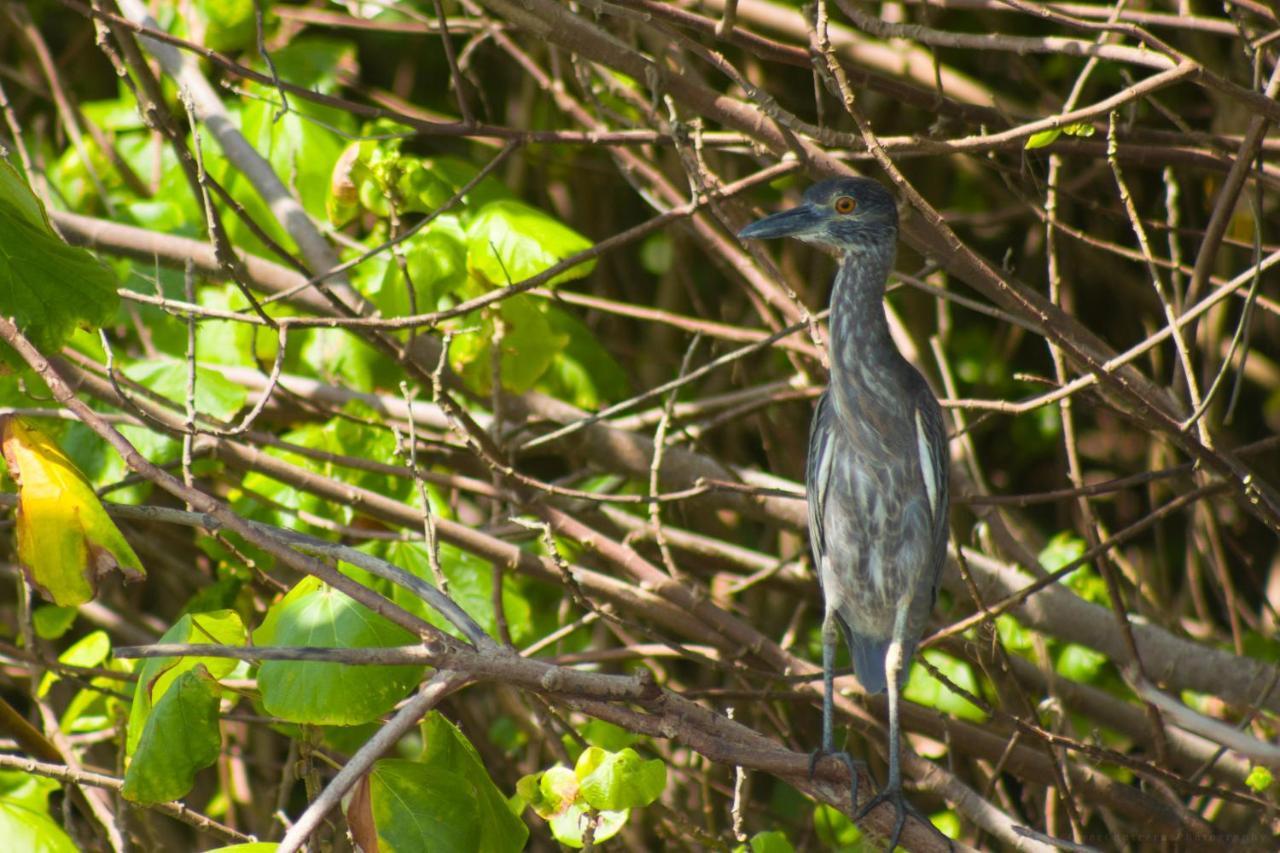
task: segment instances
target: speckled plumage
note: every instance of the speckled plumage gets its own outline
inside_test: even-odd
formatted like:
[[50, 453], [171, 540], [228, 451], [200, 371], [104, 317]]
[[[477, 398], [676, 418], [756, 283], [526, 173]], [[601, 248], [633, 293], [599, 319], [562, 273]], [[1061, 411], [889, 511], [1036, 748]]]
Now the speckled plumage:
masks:
[[811, 547], [825, 601], [823, 754], [835, 754], [832, 730], [832, 674], [838, 629], [850, 646], [856, 674], [867, 692], [889, 691], [891, 744], [888, 783], [862, 812], [887, 799], [899, 806], [894, 841], [905, 821], [906, 809], [900, 790], [898, 699], [914, 650], [928, 622], [946, 553], [948, 502], [948, 445], [940, 406], [920, 373], [901, 356], [890, 336], [881, 300], [896, 252], [898, 220], [893, 198], [881, 184], [864, 178], [838, 178], [817, 183], [805, 193], [802, 205], [756, 222], [741, 232], [741, 238], [792, 237], [837, 248], [843, 255], [830, 297], [830, 385], [819, 399], [811, 425], [806, 481]]

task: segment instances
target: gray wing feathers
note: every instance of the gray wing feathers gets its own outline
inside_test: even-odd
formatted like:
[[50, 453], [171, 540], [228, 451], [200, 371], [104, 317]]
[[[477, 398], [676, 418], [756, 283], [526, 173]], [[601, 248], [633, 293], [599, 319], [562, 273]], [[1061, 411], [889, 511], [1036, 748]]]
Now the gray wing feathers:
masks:
[[815, 569], [821, 584], [821, 565], [826, 553], [823, 524], [823, 510], [830, 480], [831, 422], [832, 412], [828, 392], [824, 392], [819, 398], [811, 423], [806, 468], [806, 492], [808, 507], [808, 519], [811, 548], [813, 552]]
[[945, 561], [949, 524], [949, 445], [941, 409], [931, 391], [922, 380], [916, 394], [915, 407], [920, 435], [922, 476], [932, 480], [933, 491], [931, 507], [933, 538], [931, 552], [932, 586], [935, 594]]

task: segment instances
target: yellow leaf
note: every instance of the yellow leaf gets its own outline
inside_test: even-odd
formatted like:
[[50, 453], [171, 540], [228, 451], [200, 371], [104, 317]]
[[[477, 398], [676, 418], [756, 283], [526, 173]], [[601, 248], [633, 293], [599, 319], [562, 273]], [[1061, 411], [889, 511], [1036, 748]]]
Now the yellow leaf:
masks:
[[99, 579], [116, 568], [131, 582], [146, 576], [139, 559], [110, 518], [87, 480], [51, 439], [29, 423], [11, 415], [0, 420], [4, 461], [19, 488], [17, 523], [18, 557], [32, 585], [46, 598], [61, 606], [75, 606], [91, 600], [96, 594]]

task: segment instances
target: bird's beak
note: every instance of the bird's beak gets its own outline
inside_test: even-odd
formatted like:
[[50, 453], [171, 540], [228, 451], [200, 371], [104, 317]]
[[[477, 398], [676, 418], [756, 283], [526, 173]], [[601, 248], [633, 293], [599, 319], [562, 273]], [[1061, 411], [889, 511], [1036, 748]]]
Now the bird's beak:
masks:
[[767, 239], [785, 237], [801, 237], [818, 229], [823, 220], [822, 212], [815, 205], [803, 204], [794, 208], [770, 215], [745, 227], [737, 235], [740, 240], [757, 239]]

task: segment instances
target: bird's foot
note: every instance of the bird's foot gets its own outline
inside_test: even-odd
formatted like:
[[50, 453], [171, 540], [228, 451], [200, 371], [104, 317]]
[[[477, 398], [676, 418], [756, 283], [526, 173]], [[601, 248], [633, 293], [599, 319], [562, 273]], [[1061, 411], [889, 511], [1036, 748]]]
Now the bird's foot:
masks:
[[814, 778], [819, 764], [824, 758], [832, 758], [844, 764], [848, 769], [851, 781], [850, 812], [856, 807], [859, 782], [859, 768], [866, 769], [865, 763], [852, 758], [848, 752], [840, 750], [820, 748], [811, 753], [809, 771], [810, 780]]
[[[907, 801], [900, 784], [893, 787], [887, 787], [878, 793], [860, 808], [856, 808], [853, 819], [857, 822], [881, 805], [887, 803], [892, 804], [895, 810], [895, 822], [886, 851], [891, 852], [896, 848], [909, 816], [914, 818], [923, 825], [941, 836], [941, 832], [929, 820]], [[950, 839], [946, 839], [949, 848], [954, 849]]]

